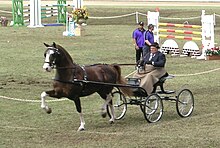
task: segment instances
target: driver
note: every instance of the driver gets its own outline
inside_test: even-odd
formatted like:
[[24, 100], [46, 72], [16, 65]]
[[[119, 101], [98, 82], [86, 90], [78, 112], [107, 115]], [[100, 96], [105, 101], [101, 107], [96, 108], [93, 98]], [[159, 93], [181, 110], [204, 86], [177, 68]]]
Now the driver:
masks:
[[158, 82], [160, 78], [166, 74], [166, 71], [164, 67], [165, 67], [166, 59], [165, 55], [159, 51], [158, 52], [159, 48], [160, 48], [158, 43], [156, 42], [154, 42], [150, 47], [150, 52], [146, 54], [143, 60], [139, 61], [139, 65], [144, 67], [143, 73], [142, 71], [141, 73], [138, 71], [136, 72], [133, 77], [141, 79], [140, 86], [141, 87], [145, 89], [148, 95], [152, 93], [154, 86], [154, 84]]

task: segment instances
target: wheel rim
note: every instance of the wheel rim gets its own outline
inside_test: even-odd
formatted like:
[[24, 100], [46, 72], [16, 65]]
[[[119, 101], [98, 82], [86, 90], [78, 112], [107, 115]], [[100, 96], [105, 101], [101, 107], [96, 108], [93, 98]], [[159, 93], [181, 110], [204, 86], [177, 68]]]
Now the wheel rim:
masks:
[[151, 123], [154, 122], [155, 122], [159, 121], [162, 116], [163, 112], [163, 105], [162, 101], [158, 95], [154, 94], [152, 95], [150, 95], [146, 100], [144, 106], [144, 115], [146, 120]]
[[[115, 115], [115, 119], [118, 120], [124, 117], [125, 114], [127, 109], [126, 99], [125, 97], [121, 92], [117, 91], [117, 92], [112, 93], [113, 101], [112, 99], [113, 103], [113, 106]], [[111, 117], [110, 112], [110, 106], [108, 106], [108, 110], [107, 110], [110, 117]]]
[[185, 89], [181, 91], [177, 97], [177, 110], [178, 114], [182, 117], [186, 117], [190, 116], [193, 111], [194, 107], [194, 100], [193, 95], [191, 91], [187, 89]]

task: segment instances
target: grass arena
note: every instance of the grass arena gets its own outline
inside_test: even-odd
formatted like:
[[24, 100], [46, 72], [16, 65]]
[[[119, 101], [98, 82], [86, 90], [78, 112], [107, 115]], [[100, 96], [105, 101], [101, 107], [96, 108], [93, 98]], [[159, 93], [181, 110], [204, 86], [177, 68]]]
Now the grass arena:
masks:
[[[100, 114], [100, 110], [103, 100], [96, 94], [81, 98], [82, 107], [86, 124], [86, 130], [82, 132], [76, 132], [79, 125], [79, 118], [73, 102], [66, 99], [57, 100], [52, 98], [47, 98], [47, 101], [53, 110], [53, 114], [47, 114], [40, 108], [40, 95], [43, 91], [48, 90], [52, 87], [52, 82], [55, 72], [47, 73], [43, 71], [44, 53], [45, 49], [44, 42], [50, 44], [54, 42], [61, 45], [69, 52], [76, 64], [85, 65], [99, 63], [134, 63], [135, 57], [131, 36], [133, 30], [137, 27], [134, 15], [128, 17], [101, 19], [89, 18], [85, 27], [85, 35], [80, 37], [65, 37], [61, 34], [65, 31], [65, 26], [35, 28], [19, 27], [0, 27], [0, 50], [1, 54], [0, 63], [0, 147], [43, 147], [47, 148], [56, 147], [86, 147], [114, 147], [131, 148], [138, 147], [142, 148], [149, 147], [161, 148], [168, 147], [219, 147], [220, 125], [219, 97], [220, 77], [219, 78], [220, 69], [218, 60], [197, 60], [190, 57], [183, 57], [167, 55], [166, 70], [171, 74], [176, 75], [174, 79], [165, 81], [165, 89], [172, 90], [178, 90], [187, 87], [193, 92], [195, 101], [195, 108], [192, 114], [189, 118], [180, 118], [177, 114], [175, 108], [175, 104], [168, 102], [164, 102], [164, 114], [161, 120], [157, 123], [149, 124], [144, 118], [138, 106], [129, 106], [125, 118], [112, 124], [108, 123], [109, 118], [102, 118]], [[125, 4], [125, 2], [106, 2], [84, 1], [91, 17], [105, 17], [116, 16], [133, 13], [137, 11], [144, 14], [148, 11], [154, 11], [157, 6], [160, 10], [160, 16], [170, 18], [162, 22], [169, 23], [183, 24], [186, 20], [190, 24], [197, 25], [201, 24], [201, 18], [189, 19], [172, 19], [175, 18], [187, 18], [200, 16], [203, 9], [208, 14], [219, 13], [220, 3], [189, 3], [172, 2], [169, 6], [163, 2], [152, 3], [130, 2]], [[12, 18], [11, 13], [11, 4], [5, 0], [0, 2], [0, 16], [6, 16], [10, 21]], [[220, 43], [220, 18], [216, 16], [215, 35], [215, 41], [217, 47]], [[134, 71], [134, 66], [122, 66], [122, 73], [124, 77]], [[52, 17], [41, 21], [44, 23], [56, 23], [56, 17]], [[139, 15], [139, 20], [147, 21], [146, 16]], [[186, 42], [182, 40], [176, 40], [181, 47]], [[196, 41], [200, 48], [202, 46], [200, 41]], [[160, 39], [163, 42], [167, 39]]]

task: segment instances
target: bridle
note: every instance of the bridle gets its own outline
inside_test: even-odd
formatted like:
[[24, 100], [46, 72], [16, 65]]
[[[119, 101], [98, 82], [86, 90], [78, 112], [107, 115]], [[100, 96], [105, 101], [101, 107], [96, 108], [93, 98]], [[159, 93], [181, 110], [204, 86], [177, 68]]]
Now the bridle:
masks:
[[[83, 73], [83, 76], [84, 80], [87, 80], [87, 74], [85, 68], [85, 66], [79, 66], [80, 65], [73, 63], [76, 64], [72, 67], [57, 67], [56, 64], [57, 64], [56, 61], [58, 55], [60, 55], [59, 49], [58, 49], [54, 47], [47, 47], [46, 53], [45, 54], [48, 54], [48, 51], [51, 50], [55, 53], [52, 53], [48, 56], [52, 56], [52, 54], [56, 54], [55, 55], [51, 61], [50, 58], [51, 57], [46, 57], [46, 55], [45, 55], [45, 59], [44, 63], [50, 64], [49, 65], [51, 69], [63, 69], [65, 70], [66, 69], [73, 69], [74, 77], [75, 79], [77, 69], [77, 65], [82, 69]], [[47, 58], [49, 59], [46, 59]]]
[[[59, 56], [60, 54], [60, 53], [58, 49], [54, 47], [47, 47], [47, 52], [49, 50], [53, 50], [54, 53], [52, 53], [56, 55], [55, 56], [53, 60], [51, 62], [49, 58], [49, 61], [45, 61], [43, 62], [49, 64], [49, 65], [52, 69], [55, 68], [56, 62], [55, 62], [58, 54]], [[44, 57], [46, 58], [46, 56]], [[50, 56], [51, 56], [51, 55], [50, 54]], [[45, 60], [46, 60], [47, 59], [45, 59]]]

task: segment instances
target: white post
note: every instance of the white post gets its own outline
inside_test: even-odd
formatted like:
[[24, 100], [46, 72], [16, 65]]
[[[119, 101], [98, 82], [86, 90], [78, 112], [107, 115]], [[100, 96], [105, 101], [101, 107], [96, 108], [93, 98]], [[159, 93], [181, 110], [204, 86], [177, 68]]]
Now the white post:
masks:
[[213, 14], [214, 20], [214, 27], [216, 24], [216, 14], [215, 13]]
[[73, 3], [76, 8], [82, 8], [83, 6], [83, 0], [73, 0]]
[[66, 31], [63, 32], [63, 36], [75, 36], [74, 29], [75, 31], [75, 22], [72, 20], [73, 19], [68, 17], [68, 12], [66, 12]]
[[84, 1], [82, 0], [80, 0], [81, 4], [81, 7], [85, 6], [84, 5]]
[[30, 0], [30, 25], [27, 27], [34, 28], [39, 27], [43, 27], [43, 25], [41, 23], [41, 0]]
[[202, 10], [201, 22], [202, 24], [202, 46], [203, 44], [202, 54], [198, 57], [196, 58], [199, 59], [206, 59], [206, 50], [209, 49], [214, 48], [214, 15], [205, 15], [205, 10]]
[[68, 36], [69, 26], [68, 12], [66, 12], [66, 31], [63, 32], [63, 36]]
[[148, 16], [148, 25], [151, 24], [155, 25], [154, 26], [154, 41], [159, 43], [160, 42], [159, 39], [159, 12], [152, 12], [148, 11], [147, 18]]
[[139, 21], [138, 12], [136, 11], [135, 15], [136, 13], [136, 22], [138, 25]]

